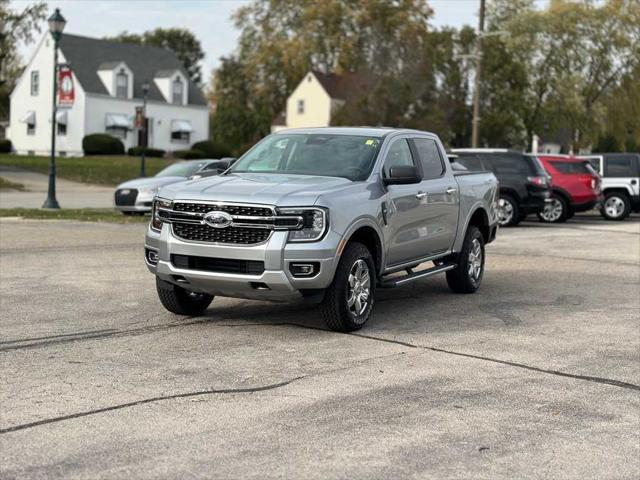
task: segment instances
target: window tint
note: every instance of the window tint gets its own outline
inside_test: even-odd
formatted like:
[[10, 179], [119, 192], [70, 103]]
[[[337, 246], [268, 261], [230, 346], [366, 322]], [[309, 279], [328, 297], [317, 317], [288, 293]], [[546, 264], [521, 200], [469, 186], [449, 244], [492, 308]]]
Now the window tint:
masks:
[[481, 160], [477, 156], [473, 155], [460, 155], [456, 161], [461, 164], [469, 170], [472, 171], [479, 171], [484, 170]]
[[485, 166], [491, 170], [498, 174], [532, 174], [532, 165], [528, 162], [526, 157], [515, 154], [483, 154], [478, 156], [480, 156]]
[[559, 172], [567, 174], [589, 174], [593, 172], [589, 168], [587, 162], [570, 162], [554, 161], [550, 161], [551, 165]]
[[635, 163], [635, 155], [617, 155], [615, 156], [605, 157], [605, 175], [611, 177], [630, 177], [637, 176], [637, 169]]
[[394, 142], [389, 149], [385, 162], [385, 169], [388, 174], [390, 167], [403, 166], [415, 166], [407, 139], [401, 139]]
[[440, 177], [445, 169], [436, 143], [434, 140], [422, 138], [415, 138], [413, 141], [422, 165], [423, 174], [423, 178], [427, 179]]

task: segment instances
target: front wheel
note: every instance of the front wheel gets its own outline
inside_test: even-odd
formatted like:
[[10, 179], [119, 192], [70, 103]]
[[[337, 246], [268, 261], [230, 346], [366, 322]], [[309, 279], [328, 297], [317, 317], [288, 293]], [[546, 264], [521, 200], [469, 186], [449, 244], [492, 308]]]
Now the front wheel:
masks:
[[320, 307], [327, 326], [333, 331], [348, 332], [358, 330], [366, 323], [369, 318], [373, 305], [376, 282], [376, 270], [370, 251], [362, 243], [352, 242], [347, 245], [340, 259], [333, 282], [327, 289]]
[[498, 215], [498, 223], [501, 227], [514, 226], [518, 224], [521, 220], [519, 208], [517, 203], [511, 195], [504, 194], [499, 197], [497, 213]]
[[566, 221], [569, 217], [569, 208], [567, 202], [560, 196], [553, 195], [550, 202], [546, 202], [543, 210], [537, 214], [540, 221], [547, 223], [560, 223]]
[[470, 226], [466, 234], [462, 249], [457, 256], [457, 265], [455, 269], [446, 272], [447, 283], [451, 290], [457, 293], [474, 293], [479, 287], [481, 283], [484, 271], [485, 256], [484, 239], [479, 229], [474, 226]]
[[210, 295], [190, 291], [178, 286], [160, 279], [156, 276], [156, 286], [159, 299], [163, 306], [169, 311], [176, 314], [193, 316], [202, 314], [212, 302], [214, 297]]
[[618, 221], [623, 220], [630, 214], [631, 207], [631, 203], [629, 198], [626, 194], [617, 192], [612, 192], [606, 194], [601, 210], [601, 214], [605, 219]]

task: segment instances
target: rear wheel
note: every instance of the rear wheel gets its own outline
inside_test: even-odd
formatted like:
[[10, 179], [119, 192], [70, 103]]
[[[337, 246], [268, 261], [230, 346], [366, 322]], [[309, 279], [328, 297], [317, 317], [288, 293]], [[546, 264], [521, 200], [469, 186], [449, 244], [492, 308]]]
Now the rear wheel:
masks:
[[484, 264], [485, 258], [484, 239], [479, 229], [474, 226], [470, 226], [466, 234], [462, 249], [457, 256], [457, 267], [447, 272], [446, 275], [447, 283], [451, 290], [457, 293], [474, 293], [479, 287], [481, 283], [484, 271]]
[[501, 194], [498, 203], [498, 207], [497, 211], [498, 215], [498, 224], [503, 227], [517, 225], [521, 220], [519, 208], [516, 201], [511, 195], [505, 194]]
[[376, 282], [376, 270], [370, 251], [362, 244], [353, 241], [347, 245], [339, 262], [333, 282], [327, 290], [320, 306], [326, 325], [332, 330], [343, 332], [348, 332], [360, 329], [368, 321], [373, 305]]
[[568, 204], [565, 199], [557, 195], [553, 195], [550, 202], [546, 202], [543, 210], [537, 214], [540, 221], [547, 223], [560, 223], [566, 221], [569, 216], [569, 209]]
[[631, 204], [629, 197], [625, 193], [619, 192], [611, 192], [606, 194], [601, 210], [601, 213], [604, 218], [617, 221], [625, 219], [630, 214]]
[[214, 297], [210, 295], [190, 291], [178, 286], [160, 279], [156, 276], [156, 284], [158, 296], [163, 306], [170, 312], [181, 315], [199, 315], [203, 313], [211, 303]]

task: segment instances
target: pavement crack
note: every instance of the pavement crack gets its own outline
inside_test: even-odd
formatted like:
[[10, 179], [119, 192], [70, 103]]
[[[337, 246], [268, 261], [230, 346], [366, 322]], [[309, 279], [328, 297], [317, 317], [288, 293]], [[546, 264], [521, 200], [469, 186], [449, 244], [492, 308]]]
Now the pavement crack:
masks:
[[65, 421], [88, 416], [134, 407], [141, 405], [175, 399], [195, 397], [209, 395], [255, 393], [265, 391], [273, 390], [284, 387], [307, 376], [303, 375], [278, 383], [255, 387], [247, 388], [225, 389], [213, 389], [188, 392], [171, 395], [153, 397], [135, 401], [67, 415], [45, 419], [37, 421], [0, 429], [0, 435], [36, 427]]
[[381, 337], [371, 336], [351, 333], [350, 335], [383, 342], [397, 343], [404, 346], [432, 351], [436, 352], [495, 363], [536, 372], [587, 381], [601, 384], [605, 384], [635, 390], [640, 390], [640, 385], [638, 385], [622, 381], [600, 377], [576, 374], [569, 373], [527, 365], [521, 363], [504, 360], [478, 355], [455, 351], [434, 347], [418, 345], [386, 339]]

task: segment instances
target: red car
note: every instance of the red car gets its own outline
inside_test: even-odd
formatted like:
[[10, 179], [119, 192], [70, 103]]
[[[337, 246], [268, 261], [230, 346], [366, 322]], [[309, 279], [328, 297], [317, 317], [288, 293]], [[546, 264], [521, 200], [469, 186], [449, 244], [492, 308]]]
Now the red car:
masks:
[[547, 172], [551, 175], [552, 199], [545, 207], [543, 211], [537, 214], [541, 221], [552, 223], [563, 222], [572, 217], [574, 213], [593, 209], [601, 200], [601, 180], [599, 175], [587, 161], [572, 156], [556, 155], [538, 155], [538, 158], [542, 163]]

